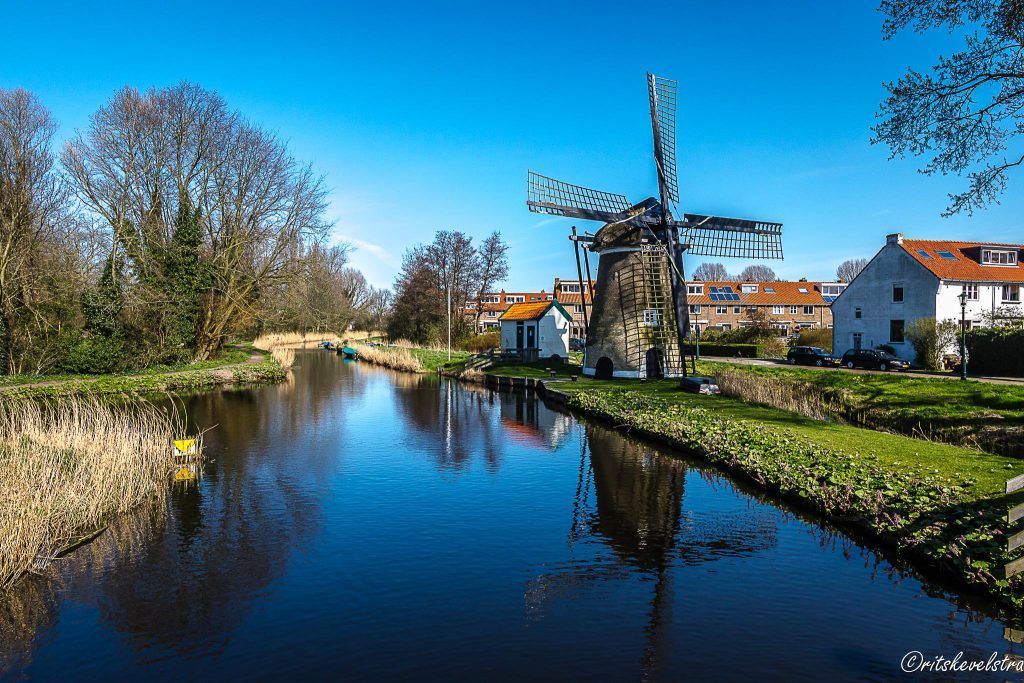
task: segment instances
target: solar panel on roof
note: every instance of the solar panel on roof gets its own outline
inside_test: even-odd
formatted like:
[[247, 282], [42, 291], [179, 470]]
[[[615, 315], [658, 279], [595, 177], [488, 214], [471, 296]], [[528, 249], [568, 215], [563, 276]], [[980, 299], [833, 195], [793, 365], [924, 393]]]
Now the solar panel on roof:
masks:
[[833, 296], [823, 296], [823, 298], [826, 303], [830, 303], [834, 302], [837, 297]]
[[917, 249], [918, 254], [923, 258], [928, 259], [932, 259], [932, 257], [928, 252], [923, 249], [919, 249], [918, 251]]
[[957, 257], [949, 251], [944, 251], [940, 250], [936, 252], [941, 258], [949, 260], [957, 260]]

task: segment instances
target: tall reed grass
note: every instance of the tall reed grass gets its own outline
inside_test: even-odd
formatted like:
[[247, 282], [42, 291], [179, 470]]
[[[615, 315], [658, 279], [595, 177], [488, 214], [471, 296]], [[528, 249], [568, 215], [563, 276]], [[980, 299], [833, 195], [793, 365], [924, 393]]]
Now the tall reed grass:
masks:
[[294, 348], [282, 346], [275, 346], [270, 349], [271, 355], [284, 371], [288, 372], [294, 364], [296, 355]]
[[420, 360], [410, 352], [408, 348], [389, 346], [390, 347], [357, 345], [356, 349], [360, 360], [393, 369], [414, 372], [422, 372], [424, 368]]
[[723, 370], [716, 373], [716, 382], [724, 395], [752, 403], [756, 403], [794, 412], [817, 420], [836, 419], [845, 412], [844, 391], [827, 391], [809, 382], [796, 382], [760, 374], [740, 371]]
[[258, 336], [253, 343], [253, 347], [263, 350], [272, 351], [274, 347], [288, 346], [299, 347], [309, 344], [314, 344], [324, 341], [335, 341], [339, 338], [337, 334], [329, 331], [321, 332], [292, 331], [288, 332], [269, 333]]
[[183, 457], [176, 455], [172, 442], [185, 436], [183, 419], [145, 402], [116, 407], [91, 399], [63, 399], [45, 404], [28, 401], [0, 402], [0, 533], [0, 588], [7, 588], [26, 571], [41, 571], [60, 553], [100, 530], [115, 516], [129, 511], [147, 501], [163, 501], [176, 470], [187, 464], [199, 471], [203, 439], [198, 436], [194, 453]]

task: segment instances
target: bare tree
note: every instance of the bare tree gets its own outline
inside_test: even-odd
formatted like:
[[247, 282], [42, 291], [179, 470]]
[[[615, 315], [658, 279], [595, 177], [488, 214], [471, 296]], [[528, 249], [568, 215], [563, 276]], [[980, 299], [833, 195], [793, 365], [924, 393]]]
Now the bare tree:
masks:
[[751, 282], [772, 282], [777, 281], [776, 273], [768, 266], [760, 264], [756, 264], [748, 266], [740, 273], [739, 280]]
[[965, 48], [947, 57], [940, 57], [930, 73], [924, 74], [911, 69], [897, 81], [884, 84], [889, 93], [878, 114], [884, 120], [875, 127], [873, 142], [889, 145], [894, 158], [910, 155], [931, 157], [921, 171], [928, 175], [968, 172], [969, 184], [965, 191], [949, 195], [950, 203], [943, 215], [947, 216], [963, 211], [969, 214], [994, 202], [1005, 191], [1009, 170], [1024, 164], [1020, 138], [1024, 132], [1024, 3], [1018, 0], [883, 0], [880, 10], [885, 16], [882, 33], [887, 40], [909, 27], [919, 33], [938, 28], [965, 33]]
[[851, 282], [867, 265], [869, 261], [863, 258], [856, 258], [843, 261], [837, 268], [836, 273], [836, 277], [839, 282]]
[[692, 277], [697, 280], [706, 281], [727, 281], [735, 279], [728, 272], [725, 266], [720, 263], [714, 263], [706, 262], [700, 264], [694, 271]]
[[479, 324], [483, 311], [483, 295], [508, 276], [507, 245], [501, 237], [500, 232], [494, 231], [483, 242], [477, 252], [477, 282], [475, 330], [479, 330]]
[[63, 160], [81, 199], [89, 209], [106, 221], [112, 236], [113, 261], [123, 252], [132, 291], [144, 309], [160, 315], [178, 295], [170, 286], [166, 267], [183, 210], [201, 225], [201, 244], [192, 256], [204, 265], [199, 311], [194, 322], [194, 356], [202, 360], [218, 349], [230, 331], [256, 318], [258, 297], [280, 282], [302, 277], [304, 245], [318, 242], [326, 233], [324, 180], [296, 161], [282, 141], [231, 112], [218, 94], [184, 82], [171, 88], [149, 90], [146, 94], [125, 87], [92, 117], [88, 133], [76, 136], [65, 148]]
[[69, 194], [56, 169], [51, 144], [56, 127], [49, 112], [33, 94], [21, 89], [0, 90], [0, 351], [6, 373], [25, 371], [25, 355], [40, 344], [40, 337], [63, 324], [55, 314], [53, 297], [58, 289], [64, 293], [57, 280], [63, 275], [65, 279], [75, 278], [75, 273], [64, 271], [72, 257], [70, 228], [75, 220], [69, 209]]

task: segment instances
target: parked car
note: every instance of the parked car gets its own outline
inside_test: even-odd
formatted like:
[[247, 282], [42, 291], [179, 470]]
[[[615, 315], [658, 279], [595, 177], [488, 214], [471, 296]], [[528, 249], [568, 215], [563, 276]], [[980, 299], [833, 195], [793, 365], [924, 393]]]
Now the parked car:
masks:
[[851, 349], [844, 353], [841, 360], [841, 364], [850, 369], [859, 368], [883, 370], [906, 370], [910, 368], [909, 363], [885, 351], [870, 349]]
[[569, 351], [575, 351], [582, 352], [585, 348], [585, 341], [580, 338], [569, 338]]
[[839, 359], [829, 354], [824, 348], [809, 346], [795, 346], [790, 348], [787, 354], [787, 359], [789, 363], [795, 365], [797, 364], [819, 366], [818, 367], [838, 365]]

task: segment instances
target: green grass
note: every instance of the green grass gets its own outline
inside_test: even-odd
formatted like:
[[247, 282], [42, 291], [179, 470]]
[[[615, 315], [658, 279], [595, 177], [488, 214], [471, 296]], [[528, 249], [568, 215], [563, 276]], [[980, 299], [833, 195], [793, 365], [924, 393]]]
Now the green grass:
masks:
[[550, 377], [550, 370], [556, 371], [556, 377], [566, 378], [572, 375], [582, 376], [582, 369], [579, 365], [566, 363], [553, 364], [548, 361], [539, 361], [541, 362], [514, 364], [496, 365], [486, 369], [486, 373], [500, 376], [532, 378], [537, 379], [545, 379]]
[[578, 382], [556, 382], [550, 388], [570, 394], [591, 390], [613, 393], [634, 392], [686, 407], [699, 407], [713, 410], [716, 415], [740, 420], [755, 421], [773, 428], [785, 430], [818, 446], [838, 451], [883, 467], [928, 470], [952, 483], [977, 482], [972, 488], [978, 498], [1003, 492], [1005, 480], [1024, 472], [1024, 461], [951, 445], [845, 425], [818, 421], [790, 412], [720, 396], [704, 396], [678, 390], [677, 380], [646, 382], [627, 380], [600, 381], [581, 378]]
[[419, 348], [408, 348], [407, 350], [423, 365], [424, 370], [436, 372], [440, 368], [444, 370], [449, 370], [461, 368], [470, 357], [475, 355], [471, 352], [452, 349], [451, 358], [449, 362], [447, 350], [439, 350]]
[[789, 367], [761, 366], [707, 362], [701, 361], [698, 365], [698, 373], [714, 375], [718, 371], [724, 369], [811, 383], [824, 388], [849, 391], [862, 408], [882, 408], [894, 414], [912, 415], [924, 419], [940, 419], [956, 421], [997, 418], [1004, 421], [1024, 423], [1024, 384], [996, 384], [986, 382], [917, 377], [897, 373], [885, 374], [854, 373], [843, 370], [813, 370]]
[[9, 387], [44, 382], [86, 380], [101, 380], [107, 378], [119, 378], [146, 375], [157, 375], [169, 373], [196, 370], [208, 370], [243, 363], [252, 355], [254, 349], [247, 344], [223, 348], [214, 359], [176, 364], [162, 364], [140, 369], [102, 375], [88, 374], [21, 374], [0, 376], [0, 387]]

